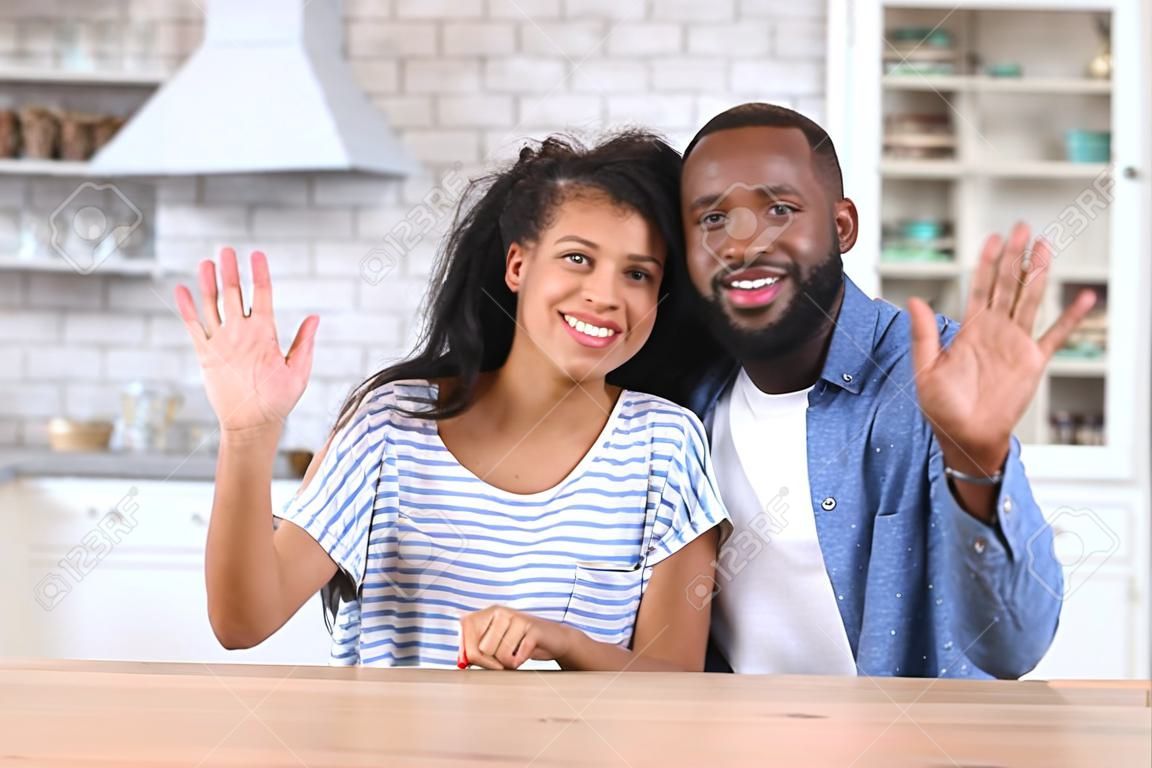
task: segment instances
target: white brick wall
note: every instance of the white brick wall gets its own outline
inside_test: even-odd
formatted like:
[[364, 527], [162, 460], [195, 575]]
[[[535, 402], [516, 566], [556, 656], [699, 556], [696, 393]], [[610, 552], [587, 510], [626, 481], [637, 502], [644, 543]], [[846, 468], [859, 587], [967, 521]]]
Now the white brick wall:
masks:
[[[238, 176], [167, 180], [144, 193], [139, 186], [124, 189], [144, 210], [158, 260], [177, 274], [158, 279], [94, 275], [0, 272], [0, 443], [43, 444], [45, 418], [63, 412], [85, 418], [116, 415], [120, 387], [135, 377], [168, 379], [185, 389], [185, 420], [211, 420], [183, 323], [174, 313], [173, 285], [193, 281], [197, 262], [227, 244], [236, 247], [244, 262], [250, 249], [266, 251], [274, 275], [280, 339], [287, 346], [305, 314], [322, 315], [312, 384], [286, 431], [286, 442], [317, 448], [346, 392], [361, 376], [403, 355], [421, 325], [417, 312], [448, 215], [440, 217], [378, 274], [368, 254], [380, 250], [447, 172], [475, 173], [514, 156], [522, 140], [569, 128], [586, 137], [614, 124], [644, 124], [683, 144], [703, 122], [730, 105], [752, 99], [791, 104], [820, 120], [823, 112], [825, 0], [345, 0], [345, 49], [355, 78], [428, 170], [400, 182], [350, 174]], [[202, 12], [194, 0], [3, 0], [0, 4], [0, 59], [23, 52], [30, 63], [53, 64], [59, 18], [90, 25], [134, 21], [151, 24], [151, 51], [139, 51], [148, 38], [133, 37], [133, 51], [173, 65], [193, 49], [202, 35]], [[0, 180], [0, 248], [14, 245], [29, 211], [50, 212], [76, 188], [75, 179]], [[115, 40], [100, 47], [100, 55], [116, 59]]]

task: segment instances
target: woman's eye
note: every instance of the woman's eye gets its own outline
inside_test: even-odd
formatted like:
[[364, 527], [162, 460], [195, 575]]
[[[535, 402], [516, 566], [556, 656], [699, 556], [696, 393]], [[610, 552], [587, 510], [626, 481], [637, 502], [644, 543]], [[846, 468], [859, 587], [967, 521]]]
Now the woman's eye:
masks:
[[643, 270], [630, 270], [627, 274], [630, 279], [637, 281], [645, 281], [651, 279], [651, 275]]
[[586, 264], [588, 260], [585, 254], [575, 252], [577, 253], [570, 253], [565, 255], [564, 258], [575, 264], [580, 265]]

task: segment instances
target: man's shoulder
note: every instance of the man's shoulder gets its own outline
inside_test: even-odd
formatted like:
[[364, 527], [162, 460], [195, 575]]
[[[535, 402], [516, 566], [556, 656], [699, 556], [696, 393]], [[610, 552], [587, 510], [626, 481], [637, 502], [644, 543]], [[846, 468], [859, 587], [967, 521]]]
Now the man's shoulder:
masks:
[[[881, 368], [887, 369], [903, 361], [911, 361], [912, 334], [910, 316], [906, 309], [882, 298], [875, 298], [877, 313], [877, 326], [873, 350], [874, 359]], [[937, 329], [941, 336], [942, 343], [946, 345], [954, 338], [960, 327], [957, 321], [941, 313], [935, 313]]]

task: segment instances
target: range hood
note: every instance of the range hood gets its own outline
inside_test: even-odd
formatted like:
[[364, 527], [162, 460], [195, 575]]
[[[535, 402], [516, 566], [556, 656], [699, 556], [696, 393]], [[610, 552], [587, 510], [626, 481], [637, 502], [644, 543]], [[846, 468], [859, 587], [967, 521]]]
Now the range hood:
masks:
[[403, 176], [419, 168], [396, 138], [382, 115], [357, 87], [341, 51], [343, 18], [340, 0], [198, 0], [206, 10], [204, 43], [92, 160], [91, 169], [97, 175], [155, 176], [297, 171], [352, 171]]

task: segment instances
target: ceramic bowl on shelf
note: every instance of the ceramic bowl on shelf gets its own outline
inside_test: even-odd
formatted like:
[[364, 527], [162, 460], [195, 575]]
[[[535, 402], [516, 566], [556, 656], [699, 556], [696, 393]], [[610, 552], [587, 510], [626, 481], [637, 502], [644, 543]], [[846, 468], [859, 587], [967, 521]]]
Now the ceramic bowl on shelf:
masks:
[[109, 421], [81, 421], [60, 417], [50, 419], [48, 426], [48, 438], [51, 449], [57, 452], [103, 451], [108, 449], [109, 443], [113, 430], [113, 423]]
[[990, 77], [997, 78], [1020, 78], [1023, 74], [1023, 69], [1022, 65], [1016, 62], [998, 62], [988, 65], [985, 69], [985, 74]]
[[1074, 163], [1108, 163], [1111, 158], [1111, 133], [1107, 131], [1098, 131], [1076, 129], [1065, 132], [1065, 144], [1067, 160]]

